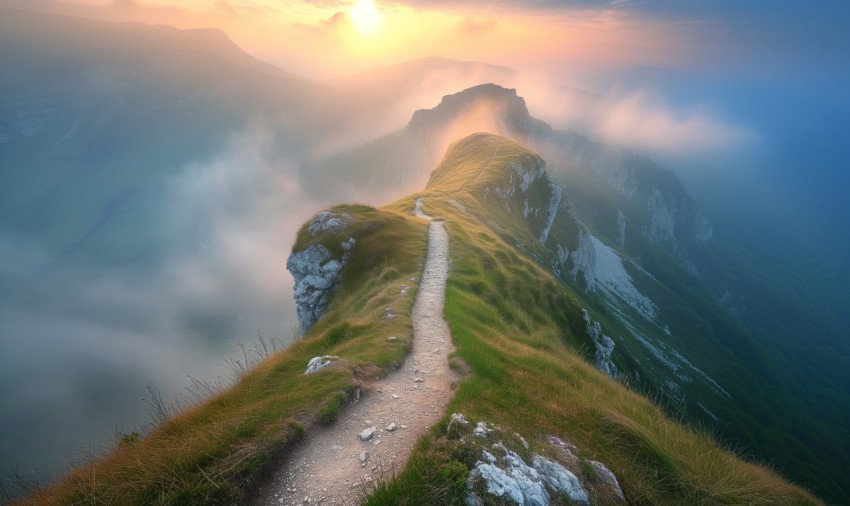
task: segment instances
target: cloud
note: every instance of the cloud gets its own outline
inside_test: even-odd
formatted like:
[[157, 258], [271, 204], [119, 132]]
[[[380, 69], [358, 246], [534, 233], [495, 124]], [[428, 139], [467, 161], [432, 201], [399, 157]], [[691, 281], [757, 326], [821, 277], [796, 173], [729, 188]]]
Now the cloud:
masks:
[[[253, 341], [258, 333], [287, 340], [296, 321], [291, 277], [284, 266], [300, 225], [316, 212], [343, 201], [341, 190], [335, 194], [320, 182], [308, 186], [322, 190], [321, 196], [305, 190], [313, 176], [310, 165], [318, 152], [292, 136], [296, 124], [305, 129], [303, 120], [289, 118], [255, 119], [232, 133], [217, 153], [179, 168], [150, 206], [168, 210], [162, 226], [141, 222], [140, 229], [156, 228], [155, 241], [165, 253], [137, 264], [131, 259], [112, 266], [62, 254], [20, 236], [0, 235], [0, 398], [15, 409], [0, 410], [0, 431], [7, 435], [0, 442], [4, 462], [49, 472], [72, 459], [84, 445], [97, 446], [112, 437], [115, 422], [132, 429], [147, 421], [145, 384], [160, 389], [167, 400], [185, 392], [189, 374], [202, 380], [227, 376], [220, 364], [228, 357], [237, 357], [239, 340]], [[373, 187], [357, 191], [374, 202], [387, 197]], [[307, 135], [321, 139], [321, 131]], [[115, 247], [116, 238], [106, 242]]]
[[215, 157], [187, 165], [168, 183], [160, 205], [169, 212], [167, 225], [160, 228], [158, 240], [165, 240], [168, 253], [159, 261], [148, 259], [143, 266], [130, 262], [114, 267], [69, 257], [17, 236], [0, 236], [0, 392], [4, 402], [15, 409], [0, 410], [0, 428], [6, 436], [0, 444], [4, 461], [29, 469], [54, 470], [58, 462], [65, 462], [85, 444], [97, 444], [110, 438], [116, 420], [131, 428], [146, 421], [145, 384], [160, 388], [167, 400], [184, 391], [188, 375], [210, 380], [228, 374], [219, 364], [237, 353], [237, 340], [253, 341], [259, 331], [266, 337], [289, 338], [295, 317], [291, 278], [284, 265], [301, 223], [327, 203], [302, 191], [299, 155], [280, 145], [272, 125], [258, 121], [233, 134]]
[[350, 18], [347, 13], [343, 12], [336, 12], [330, 17], [320, 21], [320, 26], [328, 29], [335, 30], [345, 27], [349, 27], [351, 23]]
[[551, 84], [543, 77], [520, 74], [510, 83], [526, 101], [532, 115], [545, 121], [557, 129], [572, 129], [586, 134], [593, 139], [605, 143], [629, 147], [653, 156], [677, 155], [702, 156], [709, 152], [721, 152], [756, 147], [761, 136], [755, 128], [726, 119], [714, 109], [701, 105], [696, 97], [673, 105], [659, 93], [648, 88], [634, 89], [624, 93], [614, 91], [607, 95], [591, 93], [578, 89]]
[[490, 19], [482, 20], [466, 17], [457, 23], [454, 29], [462, 35], [473, 36], [491, 32], [496, 28], [498, 23], [495, 19]]
[[696, 106], [685, 108], [673, 108], [649, 92], [637, 91], [626, 96], [613, 99], [607, 104], [599, 118], [593, 123], [592, 132], [606, 142], [625, 145], [660, 153], [684, 154], [689, 153], [697, 154], [705, 152], [737, 148], [751, 144], [757, 139], [757, 134], [749, 128], [723, 120], [707, 109]]

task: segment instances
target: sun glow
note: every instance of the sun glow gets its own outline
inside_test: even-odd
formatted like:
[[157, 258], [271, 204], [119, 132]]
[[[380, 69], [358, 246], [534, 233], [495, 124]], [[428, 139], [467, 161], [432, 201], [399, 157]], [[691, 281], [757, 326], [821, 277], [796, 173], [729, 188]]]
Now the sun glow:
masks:
[[381, 16], [373, 0], [360, 0], [348, 13], [356, 30], [362, 34], [367, 35], [373, 33], [380, 22]]

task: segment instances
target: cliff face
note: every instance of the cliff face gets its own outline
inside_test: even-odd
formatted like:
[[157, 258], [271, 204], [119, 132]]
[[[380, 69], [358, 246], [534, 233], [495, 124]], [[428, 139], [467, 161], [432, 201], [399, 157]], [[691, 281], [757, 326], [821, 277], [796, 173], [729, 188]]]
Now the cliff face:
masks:
[[[623, 209], [611, 214], [614, 221], [613, 227], [605, 227], [605, 199], [600, 207], [588, 209], [580, 182], [562, 185], [549, 175], [548, 163], [532, 151], [506, 138], [479, 132], [450, 145], [444, 160], [432, 173], [427, 189], [444, 193], [454, 206], [497, 232], [506, 242], [542, 265], [577, 295], [585, 308], [585, 336], [597, 367], [610, 376], [651, 389], [682, 409], [690, 409], [694, 418], [718, 421], [720, 417], [717, 413], [728, 407], [731, 395], [715, 376], [716, 362], [726, 352], [709, 346], [701, 347], [705, 354], [695, 353], [690, 344], [705, 339], [704, 323], [698, 316], [687, 323], [681, 316], [697, 309], [678, 293], [677, 286], [668, 284], [671, 279], [653, 275], [651, 263], [643, 266], [640, 257], [630, 255], [630, 243], [642, 244], [659, 255], [680, 247], [674, 222], [675, 213], [663, 203], [659, 189], [648, 190], [650, 199], [643, 201], [639, 174], [629, 179], [632, 190], [614, 189], [613, 193], [637, 201], [640, 205], [622, 200]], [[656, 216], [648, 221], [641, 221], [643, 214]], [[689, 276], [688, 270], [680, 269], [680, 276]], [[703, 308], [697, 310], [709, 312], [717, 308]], [[746, 342], [747, 338], [728, 336]], [[703, 233], [697, 240], [708, 240]]]

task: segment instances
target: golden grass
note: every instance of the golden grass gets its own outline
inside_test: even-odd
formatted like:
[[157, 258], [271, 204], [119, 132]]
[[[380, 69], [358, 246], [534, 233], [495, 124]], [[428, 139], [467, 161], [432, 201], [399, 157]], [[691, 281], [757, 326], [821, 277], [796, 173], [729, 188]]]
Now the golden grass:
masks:
[[[80, 468], [74, 469], [55, 483], [22, 499], [23, 504], [202, 504], [231, 503], [248, 491], [272, 462], [316, 420], [332, 420], [342, 401], [363, 375], [381, 375], [403, 359], [410, 345], [412, 332], [409, 317], [416, 285], [408, 279], [421, 273], [427, 241], [425, 224], [394, 209], [381, 211], [361, 206], [351, 206], [341, 209], [356, 218], [344, 233], [355, 235], [357, 243], [343, 275], [343, 282], [326, 316], [302, 339], [256, 366], [235, 385], [199, 405], [187, 408], [156, 427], [140, 441], [116, 445], [109, 453]], [[344, 358], [339, 364], [312, 376], [302, 375], [310, 357], [331, 354]], [[389, 305], [398, 316], [392, 321], [381, 318]], [[410, 293], [403, 298], [398, 294], [401, 285], [410, 285]], [[299, 248], [312, 238], [301, 230]], [[328, 242], [339, 242], [339, 238], [323, 237]], [[399, 336], [398, 341], [387, 341], [389, 335]]]

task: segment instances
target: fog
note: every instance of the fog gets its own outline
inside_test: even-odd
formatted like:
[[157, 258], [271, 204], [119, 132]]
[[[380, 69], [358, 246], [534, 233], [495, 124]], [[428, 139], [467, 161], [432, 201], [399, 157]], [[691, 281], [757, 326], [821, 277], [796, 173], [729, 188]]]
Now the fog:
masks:
[[[16, 466], [27, 476], [41, 479], [68, 464], [78, 463], [108, 447], [117, 432], [144, 431], [149, 423], [147, 385], [161, 392], [166, 402], [193, 401], [186, 389], [192, 377], [204, 381], [231, 381], [233, 372], [224, 362], [231, 357], [242, 361], [241, 340], [250, 348], [260, 335], [289, 343], [296, 325], [291, 278], [284, 265], [300, 225], [318, 210], [340, 202], [340, 193], [327, 192], [314, 196], [302, 188], [302, 180], [315, 153], [310, 148], [294, 149], [279, 138], [286, 130], [278, 121], [257, 117], [229, 133], [219, 149], [174, 171], [158, 193], [153, 216], [129, 222], [145, 237], [154, 237], [159, 245], [138, 258], [130, 256], [120, 261], [102, 262], [96, 256], [75, 255], [6, 231], [0, 240], [0, 390], [6, 408], [0, 412], [0, 427], [8, 436], [0, 440], [4, 477]], [[121, 236], [99, 240], [99, 244], [122, 249]], [[374, 202], [388, 201], [391, 197], [374, 188], [368, 192]]]
[[54, 470], [54, 463], [79, 457], [84, 445], [107, 442], [116, 424], [123, 430], [139, 429], [147, 422], [145, 385], [160, 389], [167, 401], [184, 392], [189, 375], [204, 380], [229, 377], [229, 370], [219, 365], [228, 357], [241, 356], [237, 341], [253, 342], [258, 334], [288, 340], [295, 322], [291, 278], [283, 267], [298, 227], [311, 214], [327, 204], [300, 191], [297, 160], [281, 159], [272, 148], [268, 125], [253, 124], [233, 134], [211, 161], [192, 163], [180, 170], [167, 185], [161, 204], [171, 218], [160, 233], [176, 239], [175, 254], [161, 262], [105, 266], [68, 257], [19, 237], [4, 236], [0, 245], [0, 284], [3, 288], [0, 309], [0, 386], [6, 407], [0, 413], [0, 427], [13, 437], [2, 437], [3, 462], [29, 469]]

